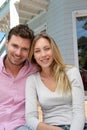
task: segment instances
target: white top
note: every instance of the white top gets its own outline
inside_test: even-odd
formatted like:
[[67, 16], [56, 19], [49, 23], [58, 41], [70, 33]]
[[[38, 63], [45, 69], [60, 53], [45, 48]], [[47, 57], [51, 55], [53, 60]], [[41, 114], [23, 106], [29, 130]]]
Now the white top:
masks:
[[26, 83], [26, 120], [28, 125], [32, 130], [36, 130], [37, 126], [39, 123], [40, 122], [38, 118], [38, 112], [37, 101], [38, 99], [42, 108], [43, 114], [43, 122], [44, 122], [51, 125], [60, 125], [71, 124], [70, 130], [83, 130], [83, 128], [85, 120], [84, 103], [84, 93], [82, 81], [79, 71], [76, 67], [74, 67], [72, 68], [65, 73], [68, 75], [68, 76], [71, 83], [72, 89], [72, 96], [68, 94], [64, 96], [65, 95], [61, 96], [60, 94], [58, 94], [57, 90], [54, 92], [53, 92], [47, 88], [41, 80], [39, 72], [36, 73], [29, 76]]

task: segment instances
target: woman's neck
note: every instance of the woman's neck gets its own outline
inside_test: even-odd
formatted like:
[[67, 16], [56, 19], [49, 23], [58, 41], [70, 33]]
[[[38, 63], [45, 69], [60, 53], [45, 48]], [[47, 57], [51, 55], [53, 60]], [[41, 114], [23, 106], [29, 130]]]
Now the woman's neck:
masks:
[[45, 69], [40, 72], [41, 77], [48, 77], [53, 76], [52, 71], [49, 69]]

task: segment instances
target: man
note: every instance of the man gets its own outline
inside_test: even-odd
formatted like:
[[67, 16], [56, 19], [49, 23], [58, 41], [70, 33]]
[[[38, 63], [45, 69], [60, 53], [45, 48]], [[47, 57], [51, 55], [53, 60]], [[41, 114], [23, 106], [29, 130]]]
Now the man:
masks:
[[25, 83], [27, 76], [28, 76], [36, 71], [36, 69], [29, 63], [28, 58], [30, 47], [31, 44], [34, 37], [33, 31], [26, 25], [24, 25], [20, 24], [12, 28], [9, 32], [8, 37], [6, 41], [7, 52], [6, 56], [2, 59], [0, 57], [0, 130], [30, 130], [26, 127], [25, 118]]

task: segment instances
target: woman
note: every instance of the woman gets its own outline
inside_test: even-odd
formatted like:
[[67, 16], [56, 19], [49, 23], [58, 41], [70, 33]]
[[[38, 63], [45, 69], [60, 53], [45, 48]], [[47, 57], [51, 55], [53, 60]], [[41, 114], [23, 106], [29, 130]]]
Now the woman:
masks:
[[[29, 127], [33, 130], [83, 130], [84, 126], [85, 119], [84, 104], [84, 93], [83, 86], [79, 71], [76, 67], [69, 66], [64, 64], [61, 54], [55, 42], [52, 37], [51, 37], [46, 34], [40, 34], [35, 37], [35, 38], [33, 42], [29, 56], [30, 56], [31, 63], [37, 65], [39, 68], [39, 72], [36, 73], [28, 77], [26, 84], [26, 120]], [[42, 109], [43, 115], [43, 122], [40, 122], [38, 118], [38, 100], [40, 104]]]

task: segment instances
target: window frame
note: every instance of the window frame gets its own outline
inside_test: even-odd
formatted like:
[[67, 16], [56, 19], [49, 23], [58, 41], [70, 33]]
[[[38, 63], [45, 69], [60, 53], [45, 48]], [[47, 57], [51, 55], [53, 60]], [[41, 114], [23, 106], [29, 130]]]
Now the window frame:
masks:
[[[72, 16], [73, 30], [73, 40], [74, 50], [74, 54], [75, 64], [79, 69], [79, 63], [78, 60], [79, 62], [78, 57], [78, 49], [77, 36], [76, 22], [76, 18], [78, 17], [87, 16], [87, 10], [76, 10], [78, 11], [74, 11], [72, 12]], [[85, 95], [85, 100], [87, 100], [87, 95]]]

